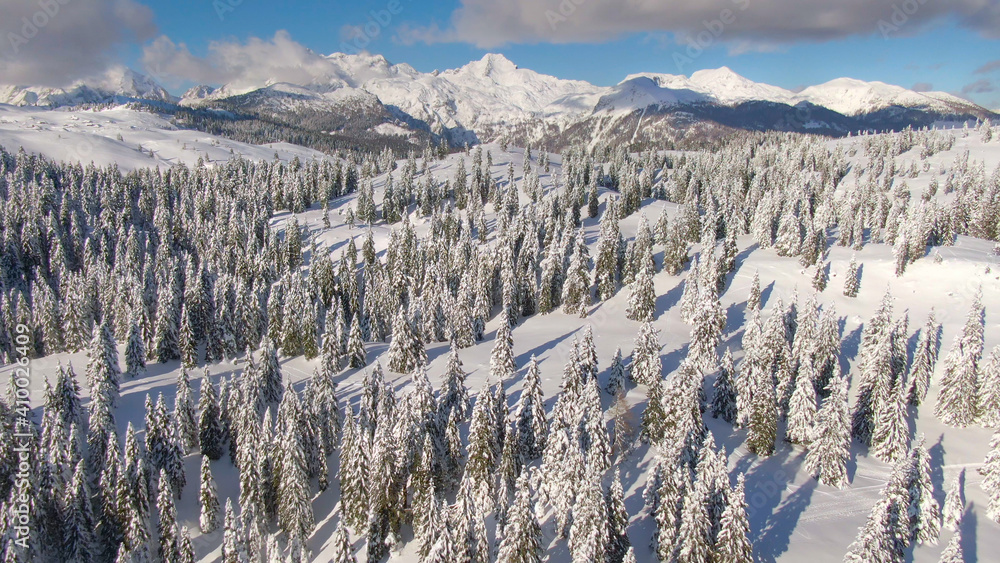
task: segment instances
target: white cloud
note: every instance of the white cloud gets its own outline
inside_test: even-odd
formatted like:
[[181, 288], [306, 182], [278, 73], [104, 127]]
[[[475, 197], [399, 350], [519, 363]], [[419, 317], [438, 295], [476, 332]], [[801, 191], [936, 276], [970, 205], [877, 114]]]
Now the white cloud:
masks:
[[65, 86], [78, 79], [99, 75], [112, 65], [115, 48], [121, 44], [133, 41], [144, 41], [155, 35], [156, 28], [153, 22], [153, 13], [148, 7], [131, 0], [0, 0], [0, 81], [10, 84], [57, 86]]
[[147, 72], [161, 80], [178, 79], [210, 84], [232, 83], [234, 87], [257, 85], [269, 79], [305, 85], [316, 80], [335, 76], [335, 68], [322, 56], [294, 41], [286, 31], [280, 30], [269, 40], [250, 38], [245, 43], [218, 41], [210, 43], [207, 57], [194, 56], [184, 43], [177, 44], [165, 36], [159, 37], [144, 49], [142, 60]]
[[467, 42], [482, 48], [490, 48], [509, 43], [541, 43], [601, 42], [635, 32], [714, 33], [720, 41], [742, 43], [741, 50], [747, 50], [750, 42], [767, 46], [798, 41], [825, 41], [856, 35], [882, 34], [887, 24], [893, 35], [913, 34], [945, 18], [956, 18], [961, 25], [990, 37], [1000, 37], [1000, 0], [952, 0], [948, 2], [925, 0], [554, 0], [461, 0], [461, 6], [453, 12], [450, 27], [443, 29], [435, 27], [401, 29], [398, 35], [403, 42]]

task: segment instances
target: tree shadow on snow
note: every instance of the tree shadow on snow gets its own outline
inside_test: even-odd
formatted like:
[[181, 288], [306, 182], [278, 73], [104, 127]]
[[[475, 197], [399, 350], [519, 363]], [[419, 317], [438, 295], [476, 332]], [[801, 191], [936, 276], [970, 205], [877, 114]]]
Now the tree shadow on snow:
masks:
[[[564, 341], [579, 331], [577, 330], [572, 330], [559, 337], [547, 341], [515, 357], [515, 365], [522, 366], [527, 365], [533, 355], [538, 358], [540, 364], [555, 358], [543, 357], [543, 353], [550, 351], [556, 348]], [[558, 373], [562, 374], [562, 368], [564, 367], [561, 363], [558, 367]]]
[[946, 494], [945, 478], [943, 470], [945, 449], [943, 443], [944, 434], [940, 434], [935, 444], [928, 449], [930, 461], [930, 475], [934, 490], [934, 498], [938, 502], [939, 506], [943, 507]]
[[762, 310], [769, 302], [772, 293], [773, 293], [775, 286], [775, 282], [772, 281], [763, 288], [760, 295], [760, 306]]
[[974, 502], [969, 502], [961, 523], [961, 545], [966, 563], [974, 563], [978, 561], [977, 552], [977, 516], [974, 510]]
[[663, 314], [678, 304], [682, 296], [684, 287], [688, 282], [685, 280], [678, 284], [673, 288], [665, 293], [656, 297], [655, 306], [655, 315], [657, 319]]
[[810, 504], [812, 495], [817, 485], [816, 479], [810, 479], [785, 499], [774, 514], [772, 514], [755, 543], [758, 560], [762, 563], [771, 563], [788, 550], [789, 542], [801, 516]]

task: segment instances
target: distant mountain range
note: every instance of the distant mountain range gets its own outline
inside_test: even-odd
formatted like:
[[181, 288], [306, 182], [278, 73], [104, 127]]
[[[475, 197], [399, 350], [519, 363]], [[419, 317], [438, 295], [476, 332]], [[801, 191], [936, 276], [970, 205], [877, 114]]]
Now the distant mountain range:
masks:
[[690, 76], [648, 73], [632, 74], [615, 86], [601, 87], [582, 81], [560, 79], [521, 68], [500, 54], [490, 54], [456, 69], [423, 73], [406, 64], [391, 64], [383, 56], [336, 54], [325, 57], [326, 64], [305, 85], [269, 80], [258, 83], [232, 83], [219, 87], [195, 86], [178, 99], [150, 78], [125, 68], [114, 69], [100, 79], [79, 83], [67, 89], [0, 85], [0, 103], [52, 107], [108, 102], [145, 101], [164, 111], [195, 117], [203, 126], [206, 119], [260, 120], [280, 129], [276, 134], [332, 135], [347, 142], [389, 140], [414, 146], [443, 138], [454, 144], [495, 141], [504, 138], [519, 144], [545, 144], [555, 151], [575, 142], [673, 145], [694, 142], [740, 129], [812, 132], [837, 136], [864, 129], [899, 129], [909, 126], [919, 127], [943, 121], [1000, 118], [999, 114], [944, 92], [918, 92], [889, 84], [841, 78], [796, 92], [749, 80], [726, 68], [697, 71]]

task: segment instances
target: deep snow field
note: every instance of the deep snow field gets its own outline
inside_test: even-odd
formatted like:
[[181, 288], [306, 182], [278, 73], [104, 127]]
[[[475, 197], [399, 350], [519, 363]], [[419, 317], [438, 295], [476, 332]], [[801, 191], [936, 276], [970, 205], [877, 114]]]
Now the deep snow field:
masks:
[[[742, 446], [747, 432], [706, 414], [705, 420], [717, 443], [728, 455], [731, 478], [745, 471], [751, 538], [758, 561], [840, 562], [887, 481], [891, 467], [871, 457], [855, 441], [848, 467], [850, 486], [841, 491], [820, 484], [802, 467], [806, 449], [779, 440], [775, 455], [760, 459]], [[843, 296], [844, 274], [854, 250], [832, 244], [829, 250], [830, 282], [817, 301], [835, 306], [842, 323], [841, 365], [846, 373], [856, 360], [864, 325], [889, 287], [894, 298], [894, 317], [909, 313], [911, 336], [922, 324], [933, 307], [942, 326], [940, 358], [944, 358], [963, 324], [978, 287], [986, 310], [985, 350], [1000, 345], [1000, 260], [993, 252], [994, 242], [960, 236], [954, 246], [940, 248], [940, 264], [928, 256], [910, 265], [901, 277], [895, 277], [892, 247], [870, 243], [855, 254], [863, 269], [857, 298]], [[192, 131], [164, 131], [153, 115], [120, 110], [97, 112], [87, 121], [77, 112], [35, 112], [0, 105], [0, 143], [15, 151], [18, 145], [57, 159], [118, 163], [123, 168], [193, 162], [206, 152], [211, 160], [228, 158], [230, 148], [251, 158], [270, 159], [277, 149], [283, 159], [321, 157], [319, 153], [289, 145], [255, 147]], [[913, 417], [914, 436], [924, 435], [932, 458], [934, 487], [940, 504], [953, 477], [965, 467], [967, 511], [963, 530], [966, 561], [1000, 561], [1000, 526], [985, 515], [986, 499], [976, 470], [986, 456], [991, 430], [978, 427], [959, 429], [944, 425], [933, 414], [943, 362], [939, 361], [928, 398]], [[641, 323], [625, 319], [629, 291], [625, 287], [609, 300], [591, 307], [587, 318], [556, 312], [525, 318], [512, 330], [519, 377], [532, 354], [539, 358], [547, 409], [552, 408], [572, 341], [588, 324], [593, 326], [603, 384], [615, 348], [620, 346], [627, 359]], [[813, 293], [810, 273], [794, 258], [779, 257], [773, 249], [760, 250], [750, 236], [740, 237], [737, 267], [720, 298], [727, 317], [720, 350], [731, 349], [739, 365], [746, 302], [753, 273], [759, 271], [764, 319], [780, 299], [787, 304], [797, 290], [800, 305]], [[628, 532], [639, 562], [656, 560], [649, 546], [654, 525], [641, 496], [656, 453], [639, 441], [620, 468], [631, 522]], [[691, 327], [680, 319], [679, 304], [687, 269], [677, 276], [656, 272], [656, 327], [660, 330], [664, 376], [675, 371], [686, 352]], [[162, 393], [171, 405], [180, 363], [148, 363], [148, 372], [137, 380], [123, 380], [117, 423], [122, 437], [129, 420], [142, 422], [144, 396]], [[958, 129], [955, 147], [926, 159], [931, 169], [905, 181], [917, 193], [967, 150], [971, 161], [984, 161], [988, 176], [1000, 162], [1000, 139], [984, 144], [974, 132], [964, 138]], [[222, 529], [204, 536], [198, 530], [199, 453], [186, 457], [187, 485], [178, 507], [180, 525], [187, 525], [201, 561], [220, 561]], [[354, 195], [330, 202], [331, 227], [324, 230], [319, 205], [296, 217], [319, 244], [337, 249], [353, 236], [360, 248], [368, 226], [348, 227], [345, 217]], [[308, 545], [317, 561], [326, 561], [331, 553], [338, 491], [334, 484], [312, 501], [318, 523]], [[487, 323], [485, 340], [460, 351], [470, 393], [478, 393], [487, 377], [494, 334], [500, 321], [495, 317]], [[57, 354], [32, 361], [33, 405], [40, 411], [42, 377], [54, 378], [56, 364], [71, 362], [82, 375], [87, 354]], [[556, 541], [551, 515], [540, 505], [546, 560], [559, 563], [571, 560], [565, 540]], [[238, 497], [238, 480], [227, 455], [213, 464], [220, 500]], [[363, 370], [348, 369], [336, 377], [341, 405], [357, 407]], [[285, 378], [300, 390], [320, 359], [280, 358]], [[486, 145], [493, 155], [493, 177], [504, 179], [509, 161], [520, 172], [524, 151]], [[449, 347], [448, 343], [427, 344], [430, 381], [439, 389]], [[945, 529], [937, 546], [919, 546], [912, 550], [913, 562], [935, 562], [952, 533]], [[215, 381], [242, 370], [242, 358], [206, 366]], [[439, 179], [449, 178], [464, 152], [433, 163], [429, 170]], [[673, 214], [678, 206], [659, 200], [644, 200], [641, 213], [653, 224], [664, 206]], [[646, 400], [645, 388], [630, 386], [627, 398], [637, 422]], [[598, 219], [584, 219], [586, 239], [595, 257], [599, 228]], [[415, 541], [390, 556], [392, 561], [418, 561]], [[382, 223], [371, 226], [379, 252], [384, 251], [390, 228]], [[541, 175], [543, 186], [553, 186], [560, 172], [560, 158], [553, 154], [551, 173]], [[367, 343], [369, 367], [387, 351], [386, 343]], [[635, 235], [640, 213], [621, 220], [622, 233], [628, 238]], [[898, 166], [923, 165], [915, 149], [896, 158]], [[398, 391], [406, 388], [410, 375], [385, 372]], [[520, 382], [517, 377], [506, 389], [512, 411], [519, 396]], [[858, 137], [828, 141], [830, 146], [859, 147]], [[352, 536], [359, 561], [365, 561], [364, 537]], [[74, 155], [72, 147], [78, 142], [92, 147], [92, 154]], [[425, 234], [429, 221], [413, 218], [418, 234]], [[155, 151], [155, 159], [137, 153], [136, 144]], [[272, 218], [274, 229], [291, 216], [286, 212]], [[377, 204], [385, 177], [375, 180]], [[853, 165], [864, 159], [860, 150], [849, 159]], [[7, 380], [11, 365], [0, 368], [0, 378]], [[713, 375], [707, 376], [706, 389], [710, 394]], [[605, 409], [613, 399], [603, 392]], [[114, 139], [120, 132], [126, 143]]]

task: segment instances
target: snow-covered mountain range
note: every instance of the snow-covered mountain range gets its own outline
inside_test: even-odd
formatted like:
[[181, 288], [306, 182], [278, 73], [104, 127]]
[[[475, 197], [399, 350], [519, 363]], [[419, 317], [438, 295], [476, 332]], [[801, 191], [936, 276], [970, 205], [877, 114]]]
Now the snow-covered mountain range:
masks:
[[[937, 121], [998, 117], [991, 111], [945, 92], [919, 92], [883, 83], [841, 78], [796, 92], [749, 80], [726, 67], [698, 71], [689, 76], [651, 73], [631, 74], [616, 86], [602, 87], [582, 81], [561, 79], [519, 67], [502, 55], [490, 54], [456, 69], [423, 73], [406, 64], [392, 64], [380, 55], [338, 53], [325, 57], [306, 84], [293, 84], [272, 80], [257, 82], [243, 80], [218, 87], [196, 86], [177, 99], [152, 80], [128, 69], [118, 69], [97, 81], [81, 82], [68, 89], [0, 86], [0, 104], [59, 106], [119, 99], [148, 100], [190, 109], [220, 109], [292, 122], [308, 128], [317, 115], [338, 115], [373, 134], [409, 132], [445, 137], [453, 143], [494, 141], [505, 137], [515, 142], [542, 142], [557, 146], [584, 139], [594, 142], [638, 141], [667, 142], [692, 135], [732, 129], [769, 129], [811, 131], [840, 134], [859, 129], [898, 129], [908, 125], [923, 126]], [[341, 130], [320, 118], [317, 131]]]

